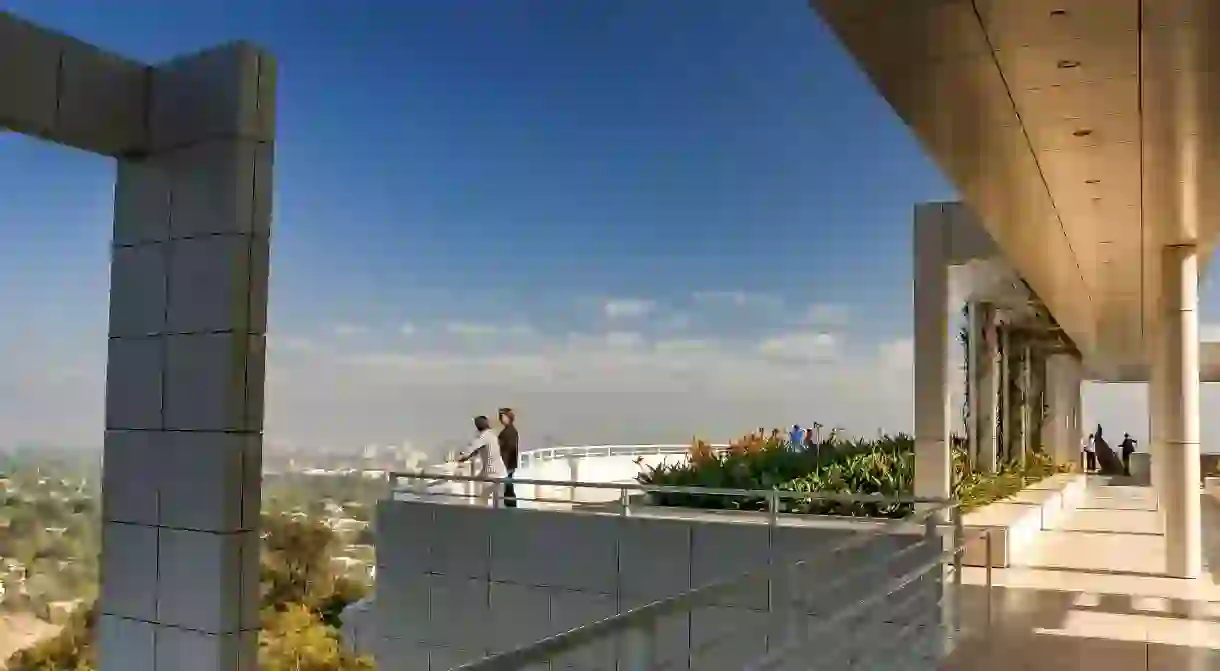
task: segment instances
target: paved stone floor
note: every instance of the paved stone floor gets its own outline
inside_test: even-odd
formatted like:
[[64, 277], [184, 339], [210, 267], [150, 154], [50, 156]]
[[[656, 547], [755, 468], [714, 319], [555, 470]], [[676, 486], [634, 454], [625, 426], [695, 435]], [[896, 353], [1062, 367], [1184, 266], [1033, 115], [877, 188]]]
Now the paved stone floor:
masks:
[[994, 571], [989, 635], [985, 632], [986, 610], [983, 569], [967, 569], [963, 619], [969, 629], [959, 654], [947, 668], [953, 671], [1069, 671], [1220, 671], [1220, 502], [1208, 495], [1202, 495], [1206, 577], [1192, 581], [1163, 577], [1165, 546], [1154, 498], [1148, 488], [1118, 485], [1098, 476], [1091, 483], [1088, 499], [1055, 529], [1041, 532], [1033, 559], [1026, 566]]

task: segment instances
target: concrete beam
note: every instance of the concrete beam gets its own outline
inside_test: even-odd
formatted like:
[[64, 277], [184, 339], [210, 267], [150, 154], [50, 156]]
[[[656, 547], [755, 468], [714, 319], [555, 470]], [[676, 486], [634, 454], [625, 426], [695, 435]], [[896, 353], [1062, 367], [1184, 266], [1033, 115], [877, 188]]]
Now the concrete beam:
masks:
[[24, 21], [7, 12], [0, 12], [0, 127], [95, 153], [112, 156], [143, 150], [146, 145], [146, 109], [151, 69], [146, 65]]

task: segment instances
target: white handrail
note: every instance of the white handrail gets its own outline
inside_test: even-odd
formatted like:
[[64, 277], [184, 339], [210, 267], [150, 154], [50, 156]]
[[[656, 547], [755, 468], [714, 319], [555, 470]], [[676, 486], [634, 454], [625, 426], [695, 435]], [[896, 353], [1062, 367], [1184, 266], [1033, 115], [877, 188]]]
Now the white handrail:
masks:
[[[578, 457], [644, 456], [676, 454], [686, 454], [691, 448], [691, 444], [614, 444], [612, 445], [564, 445], [526, 450], [519, 453], [519, 468], [526, 468], [535, 463]], [[424, 468], [429, 471], [455, 466], [457, 462], [448, 461]], [[714, 452], [722, 452], [730, 449], [728, 444], [718, 443], [709, 445]]]

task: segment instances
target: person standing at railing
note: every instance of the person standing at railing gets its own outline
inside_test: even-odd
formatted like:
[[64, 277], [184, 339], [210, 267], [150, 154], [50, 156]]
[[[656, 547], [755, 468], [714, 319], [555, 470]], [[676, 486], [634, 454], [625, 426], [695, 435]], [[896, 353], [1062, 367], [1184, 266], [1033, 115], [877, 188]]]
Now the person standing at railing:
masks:
[[518, 467], [519, 451], [519, 436], [515, 423], [515, 412], [510, 408], [499, 408], [498, 418], [502, 426], [498, 438], [501, 456], [507, 471], [507, 476], [510, 480], [504, 486], [504, 507], [517, 507], [516, 494], [512, 480]]
[[796, 451], [801, 449], [803, 443], [804, 433], [803, 429], [798, 424], [793, 424], [789, 437], [789, 448]]
[[[486, 478], [503, 478], [508, 475], [501, 456], [498, 435], [491, 429], [488, 417], [480, 415], [474, 421], [478, 436], [463, 455], [458, 459], [458, 463], [463, 463], [477, 456], [479, 460], [476, 475]], [[502, 492], [500, 483], [492, 482], [477, 482], [475, 488], [477, 501], [484, 505], [497, 505]]]
[[1097, 464], [1095, 438], [1095, 434], [1089, 434], [1087, 438], [1082, 443], [1082, 451], [1085, 458], [1085, 473], [1096, 471]]

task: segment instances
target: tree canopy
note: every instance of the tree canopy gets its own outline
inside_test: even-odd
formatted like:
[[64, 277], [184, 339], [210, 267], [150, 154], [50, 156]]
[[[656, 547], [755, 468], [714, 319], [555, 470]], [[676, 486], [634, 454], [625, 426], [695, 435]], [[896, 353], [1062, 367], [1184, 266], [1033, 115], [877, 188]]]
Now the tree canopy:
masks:
[[[367, 671], [373, 668], [371, 660], [353, 656], [341, 647], [337, 630], [338, 615], [345, 606], [365, 596], [368, 586], [336, 575], [331, 567], [331, 557], [335, 547], [334, 533], [319, 521], [294, 519], [279, 515], [263, 515], [264, 544], [261, 559], [261, 630], [259, 638], [259, 668], [263, 671]], [[58, 635], [31, 648], [17, 653], [7, 663], [8, 671], [95, 671], [95, 652], [93, 646], [96, 612], [94, 604], [74, 615]]]

